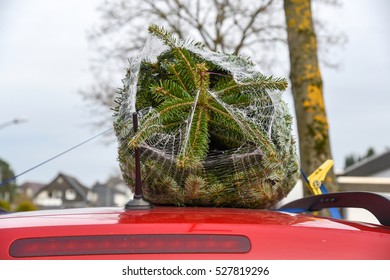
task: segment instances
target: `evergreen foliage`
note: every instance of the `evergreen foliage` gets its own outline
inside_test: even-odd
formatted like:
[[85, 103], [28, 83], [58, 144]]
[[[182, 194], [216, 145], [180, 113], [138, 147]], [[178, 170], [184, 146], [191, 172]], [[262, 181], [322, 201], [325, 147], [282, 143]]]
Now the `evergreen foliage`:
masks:
[[375, 150], [371, 147], [369, 147], [366, 152], [366, 154], [362, 156], [358, 156], [354, 154], [353, 154], [346, 156], [345, 161], [344, 169], [345, 168], [349, 167], [353, 165], [355, 165], [354, 164], [369, 158], [375, 155]]
[[[6, 200], [9, 202], [13, 202], [14, 198], [16, 194], [17, 186], [15, 182], [15, 180], [11, 180], [0, 187], [0, 199]], [[13, 171], [10, 166], [7, 162], [1, 159], [0, 160], [0, 183], [4, 182], [14, 177], [15, 176]]]
[[[139, 148], [141, 152], [144, 194], [146, 198], [157, 204], [166, 204], [263, 208], [269, 206], [285, 196], [296, 183], [298, 166], [294, 142], [291, 133], [291, 118], [285, 105], [278, 94], [288, 86], [285, 79], [267, 77], [254, 70], [254, 65], [249, 59], [233, 55], [215, 53], [205, 50], [201, 44], [188, 41], [179, 41], [163, 28], [153, 25], [148, 28], [152, 35], [162, 41], [168, 48], [159, 55], [155, 61], [143, 59], [138, 74], [131, 65], [127, 73], [123, 88], [118, 92], [116, 113], [117, 119], [114, 125], [119, 143], [118, 157], [124, 178], [132, 187], [134, 183], [134, 148]], [[124, 109], [130, 94], [136, 94], [136, 109], [141, 115], [140, 129], [135, 134], [130, 125], [129, 113]], [[136, 78], [137, 83], [136, 93], [130, 93], [129, 81]]]

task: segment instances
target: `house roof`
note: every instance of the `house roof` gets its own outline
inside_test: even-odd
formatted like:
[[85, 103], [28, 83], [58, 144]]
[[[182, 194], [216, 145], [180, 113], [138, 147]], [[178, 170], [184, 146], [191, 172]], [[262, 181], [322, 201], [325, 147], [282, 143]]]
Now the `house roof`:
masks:
[[88, 192], [90, 189], [80, 183], [76, 178], [66, 175], [60, 172], [58, 176], [62, 176], [65, 181], [66, 181], [82, 196], [83, 200], [87, 201], [87, 196]]
[[68, 175], [62, 174], [64, 173], [59, 173], [50, 183], [46, 185], [37, 192], [36, 192], [34, 196], [36, 196], [38, 193], [54, 184], [59, 177], [62, 177], [64, 181], [65, 181], [78, 193], [79, 193], [83, 200], [86, 201], [88, 200], [87, 197], [88, 192], [90, 189], [82, 184], [75, 178]]
[[36, 193], [45, 186], [45, 185], [41, 183], [29, 182], [24, 182], [19, 188], [20, 191], [22, 192], [26, 192], [27, 189], [31, 189], [32, 191], [32, 196], [36, 195], [34, 194]]
[[350, 167], [346, 168], [342, 174], [344, 176], [369, 176], [385, 170], [390, 169], [390, 150], [388, 150], [384, 152], [384, 153], [370, 157], [354, 164]]

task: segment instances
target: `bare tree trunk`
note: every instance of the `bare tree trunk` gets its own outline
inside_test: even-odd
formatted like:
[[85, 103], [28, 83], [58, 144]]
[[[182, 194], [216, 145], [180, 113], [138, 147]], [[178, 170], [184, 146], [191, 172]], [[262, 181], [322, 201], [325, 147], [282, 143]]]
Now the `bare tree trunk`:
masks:
[[[311, 4], [311, 0], [284, 0], [284, 7], [286, 19], [288, 38], [288, 44], [290, 56], [290, 76], [296, 116], [297, 120], [300, 152], [301, 167], [305, 172], [310, 173], [320, 166], [327, 159], [332, 159], [331, 153], [328, 124], [323, 95], [323, 85], [317, 55], [317, 41], [312, 19]], [[330, 191], [336, 191], [337, 187], [334, 175], [332, 171], [327, 177], [326, 186]]]

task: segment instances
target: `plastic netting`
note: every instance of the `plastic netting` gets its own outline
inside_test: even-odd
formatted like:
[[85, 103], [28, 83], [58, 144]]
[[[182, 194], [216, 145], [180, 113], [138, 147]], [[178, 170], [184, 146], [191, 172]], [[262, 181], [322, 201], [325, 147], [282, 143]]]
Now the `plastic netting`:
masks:
[[[154, 26], [150, 28], [152, 34], [139, 54], [131, 59], [123, 87], [118, 94], [116, 111], [117, 117], [114, 125], [119, 144], [118, 157], [124, 179], [132, 188], [134, 184], [134, 148], [139, 148], [141, 155], [143, 192], [146, 199], [156, 204], [175, 205], [241, 207], [254, 208], [267, 208], [287, 195], [296, 183], [299, 170], [294, 138], [291, 133], [292, 118], [285, 103], [281, 97], [281, 93], [287, 85], [286, 80], [262, 75], [248, 58], [209, 51], [200, 44], [176, 39], [163, 29]], [[134, 132], [132, 124], [132, 115], [135, 111], [139, 115], [140, 123], [138, 131]]]

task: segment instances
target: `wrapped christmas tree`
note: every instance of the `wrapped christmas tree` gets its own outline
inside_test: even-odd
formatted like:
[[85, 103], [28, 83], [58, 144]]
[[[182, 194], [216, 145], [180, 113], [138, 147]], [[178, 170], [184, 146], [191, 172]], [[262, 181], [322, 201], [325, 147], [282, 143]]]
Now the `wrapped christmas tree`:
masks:
[[[131, 60], [123, 86], [117, 95], [116, 119], [114, 125], [118, 141], [118, 158], [124, 179], [132, 188], [134, 184], [134, 148], [139, 149], [141, 157], [142, 187], [145, 198], [155, 204], [167, 205], [266, 208], [285, 197], [294, 186], [298, 176], [298, 163], [294, 141], [291, 131], [292, 118], [285, 103], [281, 98], [281, 93], [287, 86], [286, 80], [262, 75], [248, 58], [209, 51], [200, 43], [178, 40], [163, 28], [153, 25], [149, 27], [151, 35], [141, 52]], [[138, 131], [133, 131], [132, 116], [134, 112], [138, 114], [140, 121]]]

